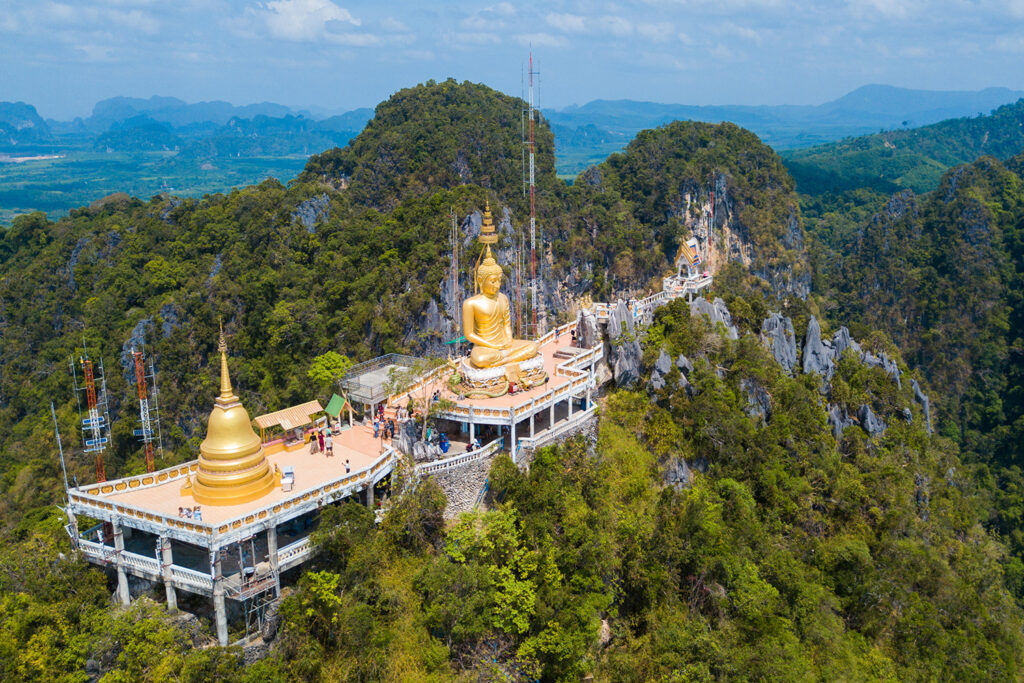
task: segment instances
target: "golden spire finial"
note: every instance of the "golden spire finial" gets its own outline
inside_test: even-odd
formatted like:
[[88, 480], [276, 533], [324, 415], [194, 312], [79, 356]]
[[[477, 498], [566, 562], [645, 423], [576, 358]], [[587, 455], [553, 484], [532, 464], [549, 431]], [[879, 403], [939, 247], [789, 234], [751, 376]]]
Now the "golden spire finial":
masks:
[[485, 200], [485, 209], [483, 214], [481, 230], [479, 240], [483, 244], [495, 244], [497, 240], [496, 230], [492, 219], [492, 215], [489, 208], [489, 198]]
[[226, 357], [227, 350], [227, 346], [223, 330], [222, 319], [220, 322], [220, 332], [218, 348], [221, 355], [221, 377], [220, 398], [232, 402], [237, 401], [237, 397], [233, 394]]

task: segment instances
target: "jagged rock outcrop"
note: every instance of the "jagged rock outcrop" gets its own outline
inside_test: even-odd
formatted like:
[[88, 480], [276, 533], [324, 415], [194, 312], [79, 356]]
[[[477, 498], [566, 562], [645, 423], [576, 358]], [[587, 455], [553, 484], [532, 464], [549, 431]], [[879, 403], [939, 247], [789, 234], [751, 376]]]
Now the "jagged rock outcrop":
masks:
[[292, 220], [301, 223], [309, 233], [315, 233], [316, 224], [327, 220], [330, 214], [330, 202], [326, 192], [310, 198], [303, 201], [297, 205], [295, 210], [291, 215]]
[[838, 405], [829, 405], [827, 422], [832, 429], [834, 438], [838, 440], [842, 435], [843, 430], [847, 427], [854, 425], [854, 421], [848, 416], [844, 408]]
[[792, 321], [778, 313], [771, 313], [768, 318], [763, 321], [761, 329], [761, 340], [765, 343], [775, 359], [787, 374], [792, 375], [797, 361], [797, 351], [794, 331]]
[[831, 348], [827, 348], [822, 342], [820, 326], [815, 316], [811, 316], [808, 326], [803, 349], [802, 364], [803, 374], [815, 373], [823, 376], [826, 380], [830, 380], [834, 372], [834, 367]]
[[659, 390], [665, 387], [666, 383], [665, 378], [672, 368], [672, 359], [662, 348], [652, 371], [650, 379], [650, 384], [653, 389]]
[[595, 315], [588, 311], [580, 311], [577, 321], [577, 345], [584, 348], [591, 348], [597, 345], [601, 342], [601, 338], [597, 320]]
[[890, 376], [899, 388], [903, 388], [900, 376], [900, 371], [895, 361], [891, 359], [883, 352], [878, 356], [875, 356], [869, 352], [862, 353], [862, 361], [866, 366], [880, 368]]
[[731, 315], [724, 301], [720, 298], [716, 298], [713, 302], [709, 302], [705, 299], [701, 298], [696, 298], [690, 304], [691, 314], [695, 314], [699, 313], [705, 315], [710, 321], [714, 325], [720, 322], [725, 326], [728, 338], [733, 340], [738, 339], [738, 329], [732, 324]]
[[684, 354], [680, 354], [675, 362], [676, 366], [684, 377], [688, 379], [694, 368], [692, 361], [687, 358]]
[[748, 404], [745, 410], [746, 414], [751, 417], [758, 417], [766, 422], [771, 418], [771, 399], [765, 388], [757, 380], [746, 378], [740, 380], [739, 385], [740, 390], [745, 394]]
[[925, 424], [928, 435], [933, 433], [930, 412], [930, 401], [928, 396], [923, 393], [916, 379], [914, 379], [911, 386], [914, 392], [915, 400], [921, 405], [923, 414], [925, 419]]
[[635, 337], [635, 329], [632, 314], [623, 302], [619, 301], [610, 311], [607, 329], [611, 345], [610, 360], [616, 385], [620, 387], [627, 387], [635, 385], [640, 379], [642, 350], [639, 343]]
[[883, 420], [877, 416], [867, 404], [863, 404], [858, 411], [858, 417], [861, 426], [870, 437], [876, 437], [882, 435], [888, 427]]
[[687, 488], [691, 485], [693, 478], [693, 474], [691, 469], [683, 458], [676, 458], [667, 463], [663, 475], [663, 480], [667, 486], [672, 486], [678, 490]]
[[407, 419], [398, 422], [396, 426], [396, 433], [394, 441], [396, 448], [402, 453], [408, 455], [412, 454], [414, 446], [419, 439], [420, 433], [419, 427], [414, 420]]

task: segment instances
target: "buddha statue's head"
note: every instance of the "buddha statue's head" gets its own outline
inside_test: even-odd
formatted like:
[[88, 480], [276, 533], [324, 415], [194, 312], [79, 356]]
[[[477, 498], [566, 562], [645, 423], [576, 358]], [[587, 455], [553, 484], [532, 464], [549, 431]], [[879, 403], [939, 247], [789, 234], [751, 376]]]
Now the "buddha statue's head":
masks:
[[488, 296], [495, 296], [499, 291], [501, 286], [503, 275], [503, 270], [493, 257], [488, 246], [485, 257], [481, 262], [477, 269], [477, 282], [482, 292]]

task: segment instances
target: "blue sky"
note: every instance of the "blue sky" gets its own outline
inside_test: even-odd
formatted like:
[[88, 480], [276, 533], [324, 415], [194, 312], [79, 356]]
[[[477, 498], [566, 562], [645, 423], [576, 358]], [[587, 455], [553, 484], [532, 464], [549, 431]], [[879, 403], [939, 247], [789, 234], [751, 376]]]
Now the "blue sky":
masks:
[[556, 108], [599, 98], [624, 98], [695, 104], [815, 104], [830, 100], [866, 83], [881, 83], [927, 89], [977, 89], [995, 85], [1024, 90], [1024, 0], [971, 1], [869, 0], [786, 2], [779, 0], [652, 0], [629, 2], [393, 2], [362, 3], [331, 0], [0, 0], [0, 100], [22, 100], [36, 105], [43, 117], [62, 118], [88, 114], [97, 100], [117, 95], [173, 95], [189, 101], [220, 99], [239, 104], [263, 101], [338, 110], [374, 105], [398, 89], [432, 78], [480, 81], [510, 94], [520, 94], [522, 69], [531, 45], [540, 73], [540, 105]]

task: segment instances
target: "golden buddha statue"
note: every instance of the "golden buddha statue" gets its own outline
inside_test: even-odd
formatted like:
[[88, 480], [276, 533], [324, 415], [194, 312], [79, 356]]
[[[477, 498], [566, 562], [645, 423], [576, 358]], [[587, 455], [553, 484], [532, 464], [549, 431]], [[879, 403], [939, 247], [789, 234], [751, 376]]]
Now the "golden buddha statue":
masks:
[[537, 342], [513, 338], [509, 300], [506, 295], [500, 292], [503, 276], [503, 270], [493, 257], [490, 247], [497, 239], [488, 204], [485, 209], [481, 231], [480, 241], [486, 245], [483, 258], [476, 271], [476, 286], [481, 291], [463, 302], [463, 335], [473, 346], [470, 356], [470, 363], [477, 368], [492, 368], [531, 359], [539, 355]]
[[188, 480], [182, 490], [182, 495], [192, 495], [197, 502], [212, 505], [231, 505], [255, 500], [270, 492], [278, 479], [267, 461], [260, 438], [254, 431], [248, 414], [231, 386], [226, 357], [226, 343], [221, 329], [219, 348], [221, 359], [221, 389], [209, 418], [206, 437], [200, 446], [200, 454], [195, 480]]

